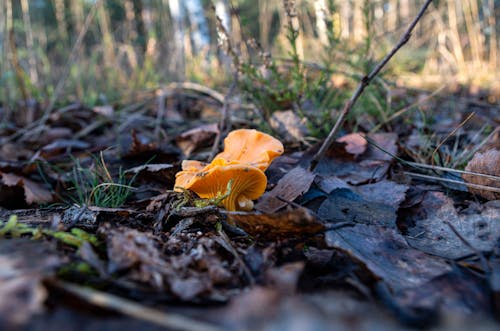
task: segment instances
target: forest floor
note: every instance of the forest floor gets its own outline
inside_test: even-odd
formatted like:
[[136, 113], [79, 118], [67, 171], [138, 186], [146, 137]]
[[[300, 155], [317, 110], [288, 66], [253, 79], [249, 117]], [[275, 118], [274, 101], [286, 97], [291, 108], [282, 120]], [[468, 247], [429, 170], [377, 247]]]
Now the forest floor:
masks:
[[[109, 329], [132, 330], [399, 330], [417, 328], [434, 328], [442, 330], [499, 330], [500, 296], [500, 107], [480, 96], [461, 93], [433, 96], [421, 91], [399, 91], [400, 98], [414, 109], [369, 134], [370, 128], [357, 127], [360, 134], [352, 134], [348, 125], [312, 172], [308, 166], [318, 146], [291, 113], [280, 113], [284, 119], [274, 134], [285, 144], [285, 152], [267, 168], [268, 187], [251, 212], [230, 212], [206, 202], [202, 207], [192, 193], [172, 191], [182, 159], [208, 160], [216, 136], [227, 134], [218, 130], [224, 100], [208, 89], [193, 89], [179, 84], [146, 96], [133, 105], [96, 107], [74, 104], [58, 107], [44, 121], [39, 120], [46, 104], [22, 103], [0, 131], [0, 298], [0, 320], [5, 330], [105, 330]], [[234, 103], [229, 107], [232, 129], [253, 127], [246, 110]], [[474, 157], [476, 163], [466, 167], [470, 173], [458, 173]]]

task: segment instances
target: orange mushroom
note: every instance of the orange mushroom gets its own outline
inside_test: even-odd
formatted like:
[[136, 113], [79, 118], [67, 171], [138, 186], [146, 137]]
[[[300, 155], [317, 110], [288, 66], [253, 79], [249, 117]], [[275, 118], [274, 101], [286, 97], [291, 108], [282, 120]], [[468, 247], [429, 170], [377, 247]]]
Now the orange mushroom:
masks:
[[[228, 162], [223, 159], [217, 159], [196, 173], [188, 170], [179, 172], [176, 176], [176, 187], [180, 187], [191, 190], [196, 193], [199, 197], [206, 199], [213, 199], [221, 196], [226, 193], [227, 187], [230, 180], [232, 180], [231, 188], [228, 196], [221, 201], [222, 205], [229, 211], [240, 210], [251, 210], [253, 207], [253, 200], [259, 198], [265, 191], [267, 184], [267, 179], [263, 171], [255, 167], [234, 162]], [[187, 176], [192, 177], [186, 180]]]
[[[221, 202], [226, 209], [231, 211], [238, 210], [251, 210], [253, 206], [253, 201], [263, 194], [267, 185], [267, 179], [264, 172], [275, 158], [283, 153], [283, 146], [281, 142], [271, 136], [255, 130], [242, 129], [231, 132], [225, 140], [225, 150], [218, 154], [209, 165], [198, 161], [186, 160], [182, 162], [182, 170], [176, 174], [175, 190], [188, 189], [194, 192], [200, 197], [206, 199], [213, 199], [228, 194]], [[226, 192], [230, 180], [232, 182], [230, 191]]]
[[222, 158], [228, 161], [234, 161], [255, 166], [264, 171], [267, 169], [270, 164], [275, 158], [283, 153], [284, 149], [283, 145], [280, 141], [269, 135], [252, 129], [240, 129], [230, 132], [224, 141], [224, 151], [215, 156], [215, 159]]
[[178, 187], [181, 188], [185, 188], [191, 179], [198, 173], [207, 165], [206, 163], [194, 160], [183, 160], [181, 166], [182, 170], [176, 174], [176, 179], [174, 187], [174, 190], [179, 191]]

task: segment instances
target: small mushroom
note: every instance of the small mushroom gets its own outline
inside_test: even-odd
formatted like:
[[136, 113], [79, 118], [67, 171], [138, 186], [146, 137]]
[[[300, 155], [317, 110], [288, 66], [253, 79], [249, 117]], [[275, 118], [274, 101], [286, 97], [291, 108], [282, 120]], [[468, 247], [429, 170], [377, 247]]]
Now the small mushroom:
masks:
[[[223, 197], [221, 203], [228, 210], [251, 210], [253, 206], [253, 201], [263, 194], [267, 185], [267, 179], [264, 172], [275, 158], [283, 153], [284, 148], [281, 142], [271, 136], [256, 130], [243, 129], [232, 131], [224, 141], [225, 145], [224, 151], [218, 154], [209, 165], [199, 161], [188, 160], [182, 161], [182, 170], [176, 174], [175, 190], [188, 189], [196, 193], [199, 197], [207, 199], [215, 199]], [[230, 191], [227, 193], [229, 181], [231, 181]]]
[[181, 166], [182, 170], [176, 174], [176, 179], [174, 187], [174, 190], [179, 191], [178, 187], [181, 188], [186, 188], [186, 186], [193, 177], [204, 168], [208, 165], [206, 163], [194, 160], [183, 160]]
[[[221, 201], [222, 205], [229, 211], [240, 210], [251, 210], [253, 207], [253, 200], [259, 198], [265, 191], [267, 184], [267, 179], [263, 171], [256, 167], [235, 162], [229, 162], [223, 159], [218, 158], [208, 165], [199, 171], [193, 173], [190, 169], [179, 172], [176, 176], [176, 187], [180, 187], [194, 191], [200, 197], [206, 199], [213, 199], [221, 196], [225, 194], [228, 187], [228, 183], [232, 180], [230, 191], [227, 197]], [[185, 179], [189, 176], [192, 176], [187, 180]]]
[[231, 162], [232, 161], [237, 161], [238, 163], [251, 165], [265, 171], [273, 160], [278, 156], [282, 154], [284, 150], [283, 144], [275, 138], [267, 134], [251, 129], [241, 129], [230, 132], [224, 141], [224, 151], [216, 155], [215, 159], [221, 158]]

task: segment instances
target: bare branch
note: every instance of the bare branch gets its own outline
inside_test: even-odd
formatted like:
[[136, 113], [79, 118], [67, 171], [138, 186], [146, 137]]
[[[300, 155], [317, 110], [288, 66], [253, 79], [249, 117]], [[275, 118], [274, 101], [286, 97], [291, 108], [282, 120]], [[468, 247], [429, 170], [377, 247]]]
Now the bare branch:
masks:
[[415, 18], [409, 26], [397, 44], [376, 66], [368, 75], [363, 77], [354, 93], [344, 106], [341, 113], [334, 126], [318, 151], [313, 158], [310, 165], [310, 170], [314, 170], [317, 165], [333, 142], [335, 137], [335, 135], [339, 128], [343, 123], [347, 115], [353, 107], [365, 89], [381, 70], [390, 60], [395, 55], [399, 49], [409, 41], [412, 32], [416, 25], [423, 16], [427, 8], [431, 4], [432, 0], [427, 0]]

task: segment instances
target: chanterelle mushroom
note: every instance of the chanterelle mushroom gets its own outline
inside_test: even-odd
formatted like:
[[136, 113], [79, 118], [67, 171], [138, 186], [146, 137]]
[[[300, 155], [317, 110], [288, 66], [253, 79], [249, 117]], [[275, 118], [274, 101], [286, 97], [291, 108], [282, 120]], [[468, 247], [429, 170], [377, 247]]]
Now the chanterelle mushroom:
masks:
[[215, 159], [222, 158], [228, 161], [234, 161], [255, 166], [264, 171], [267, 169], [270, 164], [275, 158], [283, 153], [284, 149], [283, 144], [275, 138], [267, 134], [251, 129], [240, 129], [230, 132], [224, 141], [224, 151], [216, 155]]
[[182, 171], [176, 174], [175, 190], [182, 188], [193, 191], [202, 198], [208, 199], [220, 197], [227, 193], [228, 182], [232, 180], [230, 194], [225, 198], [221, 202], [226, 209], [231, 211], [238, 210], [250, 210], [254, 207], [252, 201], [258, 198], [264, 193], [267, 183], [267, 179], [263, 171], [267, 169], [272, 160], [283, 153], [283, 145], [276, 139], [264, 133], [254, 130], [241, 129], [231, 132], [225, 140], [225, 146], [224, 151], [218, 154], [209, 165], [198, 161], [186, 160], [182, 162]]
[[[259, 198], [265, 191], [267, 184], [267, 179], [263, 171], [255, 167], [235, 162], [228, 162], [223, 159], [215, 159], [214, 161], [196, 173], [186, 170], [179, 172], [176, 176], [176, 187], [182, 187], [193, 191], [201, 198], [209, 199], [216, 198], [226, 193], [227, 187], [230, 180], [232, 180], [230, 192], [228, 196], [221, 201], [222, 205], [229, 211], [240, 210], [250, 210], [254, 207], [252, 200]], [[188, 175], [192, 177], [181, 184]]]

